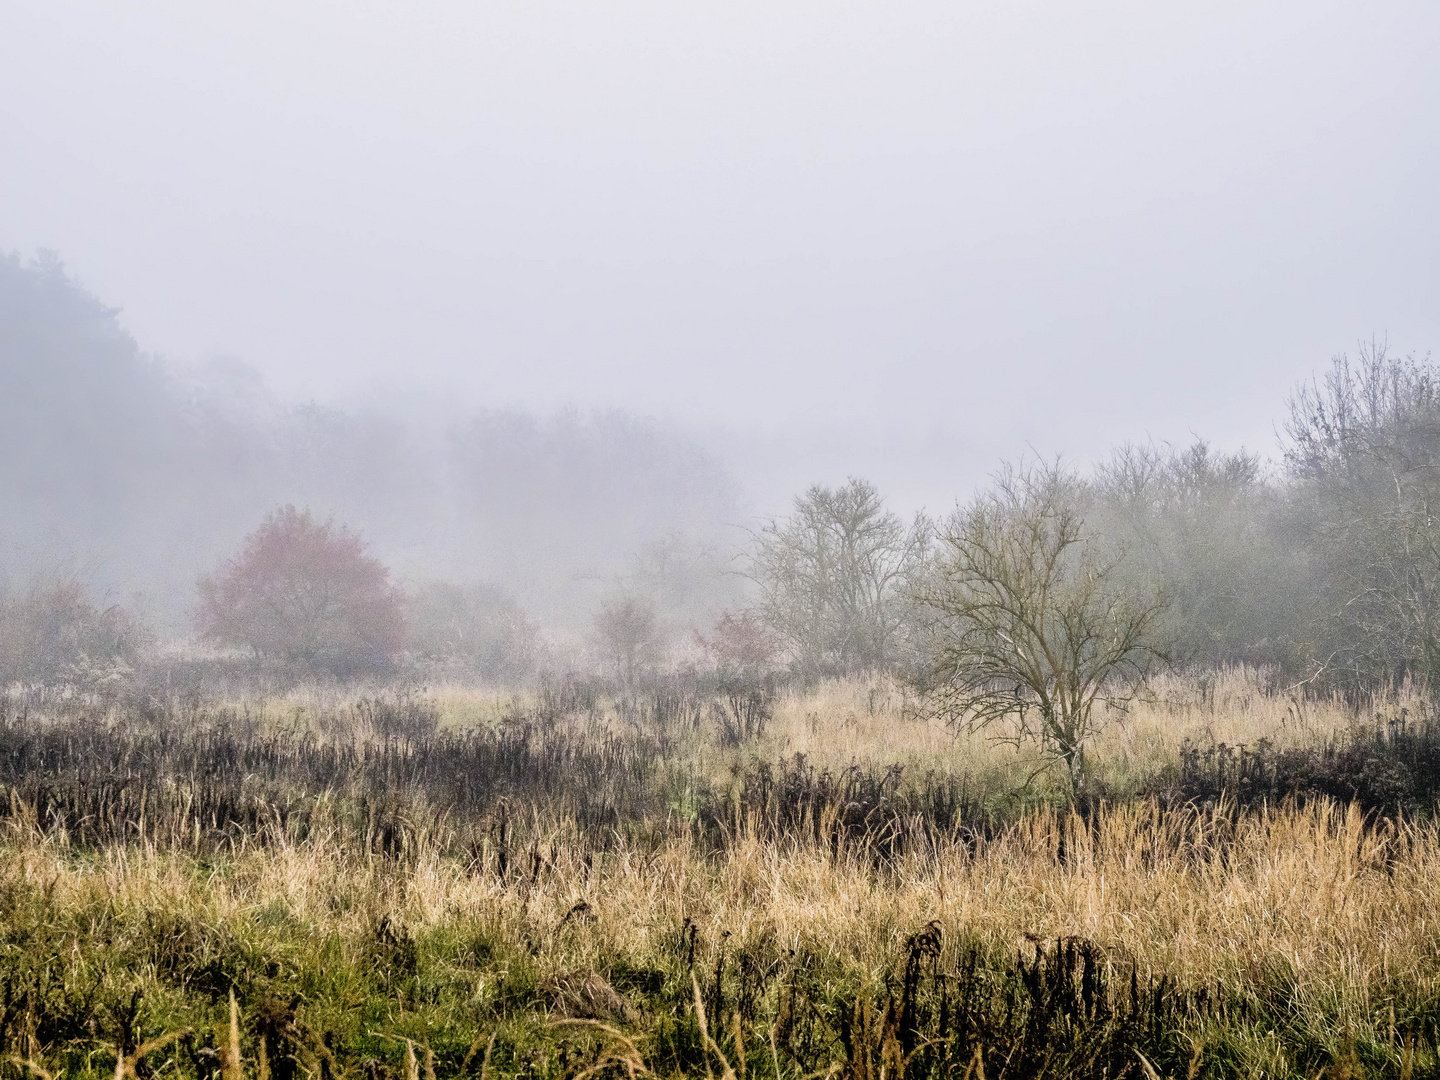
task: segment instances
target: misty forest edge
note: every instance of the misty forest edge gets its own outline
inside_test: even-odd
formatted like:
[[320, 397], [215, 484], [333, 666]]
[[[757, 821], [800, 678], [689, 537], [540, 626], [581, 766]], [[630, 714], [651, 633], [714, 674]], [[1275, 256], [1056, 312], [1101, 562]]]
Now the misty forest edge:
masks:
[[[864, 480], [805, 490], [788, 513], [735, 532], [740, 496], [717, 460], [669, 428], [625, 416], [478, 414], [418, 441], [394, 418], [279, 405], [181, 378], [147, 357], [55, 261], [0, 260], [7, 560], [1, 614], [0, 1068], [16, 1075], [433, 1076], [465, 1075], [1230, 1076], [1440, 1076], [1440, 946], [1429, 923], [1440, 871], [1440, 738], [1430, 694], [1439, 672], [1440, 371], [1374, 343], [1328, 365], [1286, 401], [1278, 460], [1207, 447], [1126, 446], [1086, 471], [1038, 458], [1000, 467], [989, 485], [944, 516], [901, 519]], [[399, 575], [366, 542], [376, 534], [407, 569]]]

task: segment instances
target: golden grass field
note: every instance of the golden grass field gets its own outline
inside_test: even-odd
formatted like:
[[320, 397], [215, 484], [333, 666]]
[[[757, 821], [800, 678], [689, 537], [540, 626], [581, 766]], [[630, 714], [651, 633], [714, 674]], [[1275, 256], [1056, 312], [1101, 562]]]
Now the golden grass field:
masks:
[[[1243, 810], [1225, 802], [1174, 807], [1133, 793], [1176, 759], [1183, 742], [1306, 747], [1341, 737], [1366, 717], [1341, 703], [1264, 690], [1256, 674], [1237, 671], [1202, 686], [1177, 677], [1109, 726], [1090, 754], [1116, 797], [1081, 814], [1048, 796], [1036, 753], [923, 718], [901, 685], [885, 679], [782, 693], [763, 737], [741, 748], [717, 745], [700, 726], [680, 736], [672, 754], [693, 764], [692, 782], [735, 783], [745, 763], [801, 754], [819, 769], [903, 765], [908, 774], [958, 774], [986, 792], [1031, 787], [1038, 796], [988, 832], [913, 824], [913, 842], [885, 847], [872, 835], [838, 843], [840, 809], [787, 835], [737, 807], [720, 817], [720, 840], [681, 815], [599, 835], [538, 804], [510, 806], [512, 839], [474, 827], [412, 792], [403, 858], [378, 856], [341, 790], [310, 792], [303, 831], [281, 818], [217, 846], [181, 811], [158, 812], [119, 841], [87, 846], [45, 827], [43, 810], [13, 794], [0, 848], [0, 897], [10, 969], [30, 971], [15, 950], [44, 956], [51, 985], [97, 986], [92, 1039], [50, 1037], [16, 1013], [22, 980], [12, 976], [0, 1029], [15, 1060], [62, 1072], [114, 1070], [96, 1045], [121, 1042], [126, 995], [144, 991], [132, 1040], [187, 1026], [224, 1054], [228, 989], [239, 993], [244, 1073], [255, 1076], [263, 1043], [267, 1073], [406, 1071], [403, 1037], [432, 1048], [438, 1074], [556, 1075], [636, 1069], [800, 1075], [812, 1066], [860, 1076], [871, 1067], [938, 1075], [1010, 1075], [984, 1038], [947, 1060], [887, 1054], [882, 1020], [844, 1020], [859, 1000], [895, 1003], [907, 952], [928, 925], [939, 929], [928, 972], [957, 974], [976, 955], [998, 974], [1067, 940], [1084, 942], [1114, 993], [1159, 980], [1229, 1007], [1178, 1009], [1161, 1055], [1131, 1054], [1129, 1075], [1437, 1075], [1432, 1017], [1440, 1005], [1440, 831], [1432, 819], [1384, 818], [1326, 798]], [[524, 695], [443, 686], [429, 691], [445, 731], [501, 724], [535, 704]], [[346, 695], [315, 690], [241, 703], [267, 729], [324, 728]], [[801, 986], [821, 1025], [809, 1058], [769, 1047], [779, 1025], [792, 1037]], [[684, 1043], [700, 990], [722, 1010], [713, 1049]], [[199, 1071], [210, 1058], [177, 1042], [140, 1069]], [[1405, 693], [1366, 705], [1367, 716], [1422, 711], [1419, 697]], [[627, 726], [622, 708], [563, 723], [614, 734]], [[1059, 1058], [1034, 1075], [1101, 1075], [1099, 1063]], [[268, 1029], [254, 1018], [277, 1000], [283, 1017]]]

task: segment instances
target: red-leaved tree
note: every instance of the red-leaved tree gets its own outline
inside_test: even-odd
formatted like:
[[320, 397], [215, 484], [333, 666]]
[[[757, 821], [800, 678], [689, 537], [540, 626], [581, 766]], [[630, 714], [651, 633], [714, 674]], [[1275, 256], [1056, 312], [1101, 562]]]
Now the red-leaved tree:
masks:
[[393, 660], [403, 646], [404, 632], [401, 597], [383, 564], [367, 554], [361, 537], [349, 528], [315, 520], [309, 511], [287, 506], [271, 514], [246, 538], [241, 552], [199, 583], [199, 622], [202, 635], [218, 643], [246, 647], [263, 657], [298, 663], [343, 674], [383, 668]]
[[719, 673], [723, 678], [758, 679], [774, 672], [779, 651], [778, 643], [757, 617], [748, 613], [737, 615], [727, 612], [716, 624], [708, 637], [695, 630], [694, 635], [697, 644], [713, 658]]

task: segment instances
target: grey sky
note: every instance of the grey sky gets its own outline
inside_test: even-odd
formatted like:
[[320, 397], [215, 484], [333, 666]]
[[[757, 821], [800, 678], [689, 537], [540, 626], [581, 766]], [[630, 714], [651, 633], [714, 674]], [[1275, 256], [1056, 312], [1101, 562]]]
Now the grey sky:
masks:
[[113, 304], [144, 346], [181, 361], [226, 352], [258, 367], [281, 393], [351, 401], [400, 395], [533, 407], [619, 405], [726, 432], [763, 499], [807, 479], [864, 473], [904, 499], [941, 503], [1026, 446], [1087, 458], [1122, 438], [1202, 436], [1268, 450], [1287, 388], [1360, 337], [1383, 336], [1403, 352], [1440, 346], [1440, 5], [1429, 2], [690, 4], [40, 3], [0, 3], [0, 249], [56, 248], [82, 282]]

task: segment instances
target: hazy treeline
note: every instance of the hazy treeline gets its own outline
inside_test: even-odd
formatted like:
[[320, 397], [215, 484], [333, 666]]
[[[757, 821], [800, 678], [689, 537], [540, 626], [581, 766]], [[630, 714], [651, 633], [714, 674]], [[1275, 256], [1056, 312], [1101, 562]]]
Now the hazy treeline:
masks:
[[[1440, 679], [1440, 373], [1428, 359], [1399, 358], [1371, 345], [1353, 359], [1342, 357], [1290, 397], [1278, 462], [1248, 452], [1220, 453], [1200, 441], [1186, 447], [1129, 444], [1087, 471], [1037, 460], [1003, 468], [988, 487], [942, 520], [905, 522], [884, 510], [877, 492], [857, 480], [839, 491], [817, 488], [798, 499], [794, 515], [761, 531], [754, 560], [764, 588], [763, 616], [799, 668], [832, 674], [888, 666], [925, 668], [948, 639], [982, 625], [987, 643], [1010, 639], [1026, 623], [1025, 603], [1039, 607], [1037, 645], [1100, 649], [1124, 627], [1142, 631], [1136, 645], [1157, 662], [1203, 667], [1245, 664], [1271, 668], [1290, 680], [1341, 689]], [[1009, 671], [1024, 665], [1018, 651], [1003, 660]], [[1010, 628], [987, 618], [1000, 604]], [[1094, 625], [1094, 641], [1083, 643], [1085, 619]]]
[[434, 581], [502, 606], [521, 606], [546, 623], [585, 629], [592, 606], [637, 576], [678, 621], [690, 621], [728, 587], [721, 549], [737, 532], [739, 490], [721, 464], [676, 430], [619, 412], [538, 417], [500, 410], [443, 417], [279, 405], [247, 369], [226, 362], [180, 372], [144, 354], [104, 304], [77, 285], [52, 256], [28, 263], [0, 257], [0, 398], [8, 406], [0, 434], [0, 586], [13, 597], [40, 583], [83, 582], [91, 593], [145, 616], [147, 622], [170, 634], [190, 629], [196, 579], [234, 551], [265, 514], [289, 502], [358, 528], [403, 585], [444, 607]]
[[0, 666], [8, 677], [113, 679], [134, 663], [154, 633], [190, 634], [264, 658], [339, 672], [420, 659], [431, 670], [511, 682], [566, 665], [600, 669], [625, 685], [696, 664], [750, 679], [787, 674], [807, 679], [892, 669], [963, 692], [971, 715], [1032, 695], [1078, 749], [1098, 688], [1164, 666], [1265, 666], [1292, 682], [1346, 688], [1440, 678], [1440, 384], [1434, 365], [1367, 346], [1291, 394], [1278, 460], [1206, 446], [1127, 445], [1088, 470], [1040, 460], [1002, 467], [989, 486], [944, 516], [899, 517], [864, 480], [802, 492], [789, 513], [744, 531], [739, 490], [721, 464], [677, 431], [617, 413], [549, 417], [483, 411], [425, 425], [397, 414], [280, 407], [242, 367], [221, 365], [183, 376], [144, 355], [101, 303], [78, 287], [53, 259], [0, 261], [0, 394], [11, 408], [0, 432]]
[[1198, 664], [1248, 663], [1274, 665], [1295, 678], [1353, 688], [1410, 680], [1433, 683], [1440, 675], [1440, 455], [1440, 372], [1428, 358], [1397, 357], [1372, 344], [1353, 358], [1339, 357], [1316, 379], [1297, 388], [1286, 405], [1280, 460], [1272, 465], [1250, 453], [1218, 454], [1199, 444], [1179, 451], [1126, 447], [1096, 471], [1093, 482], [1096, 530], [1112, 538], [1118, 561], [1137, 586], [1152, 588], [1163, 602], [1158, 635], [1179, 661]]

